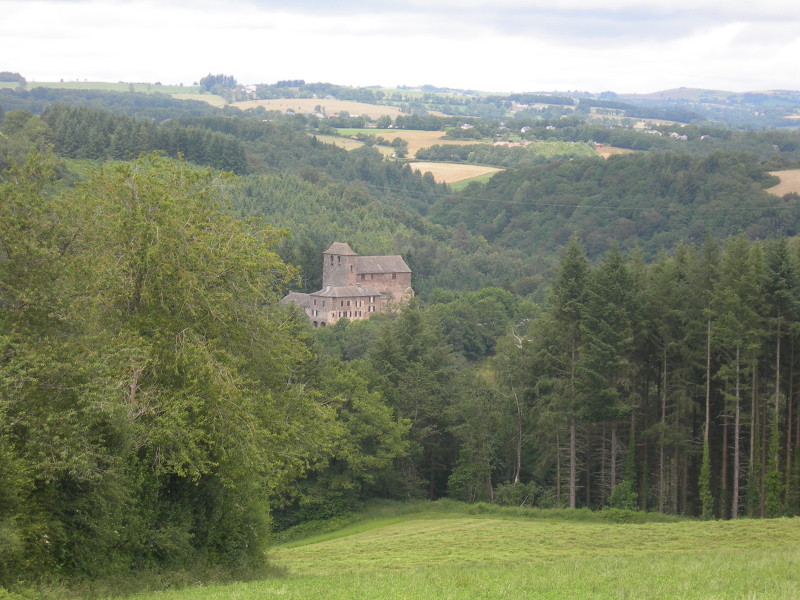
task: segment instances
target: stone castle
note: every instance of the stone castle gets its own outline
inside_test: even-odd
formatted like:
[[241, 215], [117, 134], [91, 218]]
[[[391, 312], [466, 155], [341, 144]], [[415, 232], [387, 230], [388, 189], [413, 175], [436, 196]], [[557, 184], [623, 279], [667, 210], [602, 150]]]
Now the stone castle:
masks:
[[323, 254], [323, 276], [322, 289], [311, 294], [292, 292], [282, 299], [282, 303], [294, 303], [304, 308], [315, 328], [335, 324], [340, 319], [361, 320], [377, 314], [389, 311], [392, 307], [408, 301], [414, 294], [411, 284], [411, 270], [401, 256], [358, 256], [347, 243], [334, 242]]

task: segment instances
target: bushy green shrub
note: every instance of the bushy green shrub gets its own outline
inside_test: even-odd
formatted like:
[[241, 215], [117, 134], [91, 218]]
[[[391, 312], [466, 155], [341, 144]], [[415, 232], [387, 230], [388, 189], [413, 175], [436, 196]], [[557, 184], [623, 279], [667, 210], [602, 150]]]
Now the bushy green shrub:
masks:
[[635, 491], [632, 480], [625, 479], [615, 486], [609, 499], [610, 506], [615, 509], [629, 510], [634, 511], [638, 509], [638, 495]]

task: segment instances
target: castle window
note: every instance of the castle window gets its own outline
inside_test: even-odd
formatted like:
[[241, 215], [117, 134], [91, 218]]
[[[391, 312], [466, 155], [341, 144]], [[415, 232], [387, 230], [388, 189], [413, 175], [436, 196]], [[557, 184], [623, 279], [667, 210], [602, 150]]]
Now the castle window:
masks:
[[330, 257], [330, 264], [333, 265], [334, 263], [334, 258], [332, 254]]
[[341, 301], [341, 302], [340, 306], [343, 307], [344, 307], [344, 301]]
[[313, 299], [313, 304], [315, 305], [317, 304], [317, 300], [315, 299]]
[[370, 296], [370, 300], [369, 301], [370, 303], [374, 303], [374, 296]]
[[396, 280], [397, 275], [396, 273], [392, 273], [392, 279], [395, 280]]
[[348, 308], [351, 304], [351, 303], [348, 299], [347, 304]]
[[351, 274], [353, 271], [353, 265], [351, 265], [350, 268]]
[[337, 256], [337, 261], [340, 266], [341, 263], [341, 256]]
[[360, 279], [361, 277], [362, 282], [364, 279], [365, 281], [366, 275], [362, 273]]

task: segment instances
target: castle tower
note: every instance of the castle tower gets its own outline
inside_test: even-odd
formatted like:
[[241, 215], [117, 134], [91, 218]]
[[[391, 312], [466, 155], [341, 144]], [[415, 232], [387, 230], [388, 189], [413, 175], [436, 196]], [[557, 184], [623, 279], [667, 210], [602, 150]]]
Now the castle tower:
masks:
[[356, 281], [355, 266], [355, 260], [358, 255], [353, 251], [347, 243], [334, 242], [323, 254], [323, 288], [341, 286], [354, 285]]

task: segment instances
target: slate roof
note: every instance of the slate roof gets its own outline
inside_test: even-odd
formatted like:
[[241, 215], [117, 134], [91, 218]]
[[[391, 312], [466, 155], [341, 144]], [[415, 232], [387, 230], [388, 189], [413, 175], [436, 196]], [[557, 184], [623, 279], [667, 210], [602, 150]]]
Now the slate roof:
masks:
[[334, 242], [323, 254], [345, 255], [354, 256], [358, 255], [350, 248], [349, 244], [345, 243], [338, 242]]
[[382, 294], [375, 287], [370, 285], [366, 286], [360, 286], [354, 285], [352, 286], [328, 286], [312, 294], [317, 297], [331, 297], [335, 298], [342, 297], [358, 297], [373, 296], [380, 297]]
[[311, 307], [311, 299], [310, 294], [297, 292], [289, 292], [285, 297], [281, 299], [280, 304], [286, 304], [292, 302], [299, 305], [303, 307]]
[[355, 271], [357, 274], [384, 273], [410, 273], [411, 270], [401, 256], [396, 255], [390, 256], [358, 256], [355, 260]]

